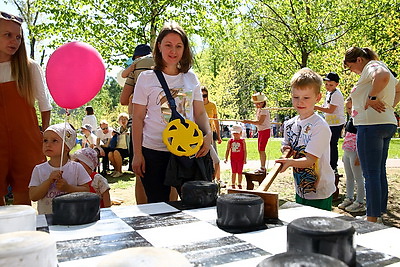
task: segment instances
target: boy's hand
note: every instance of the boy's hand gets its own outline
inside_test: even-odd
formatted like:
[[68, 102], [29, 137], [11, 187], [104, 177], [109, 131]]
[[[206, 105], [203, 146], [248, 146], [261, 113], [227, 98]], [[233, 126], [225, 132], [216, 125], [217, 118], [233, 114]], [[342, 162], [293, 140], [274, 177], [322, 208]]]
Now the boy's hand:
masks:
[[[287, 150], [290, 150], [291, 152], [291, 147], [288, 145], [283, 145], [282, 147], [281, 145], [280, 151], [281, 149], [281, 153], [283, 153]], [[290, 156], [291, 155], [287, 156], [290, 157]]]
[[282, 158], [284, 159], [278, 159], [274, 161], [277, 163], [281, 163], [282, 165], [282, 169], [281, 167], [280, 173], [281, 173], [285, 171], [290, 167], [292, 167], [293, 163], [293, 159], [287, 158]]

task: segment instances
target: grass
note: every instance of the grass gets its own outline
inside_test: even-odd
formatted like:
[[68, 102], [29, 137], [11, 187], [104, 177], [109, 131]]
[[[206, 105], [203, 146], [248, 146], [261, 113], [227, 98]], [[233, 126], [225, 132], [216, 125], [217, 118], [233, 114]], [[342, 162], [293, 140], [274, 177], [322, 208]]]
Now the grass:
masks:
[[126, 172], [123, 176], [116, 178], [112, 177], [108, 175], [107, 176], [108, 183], [109, 183], [111, 188], [114, 189], [126, 189], [130, 187], [131, 187], [135, 180], [135, 176], [130, 174], [130, 172], [128, 176]]
[[[281, 155], [280, 148], [282, 139], [274, 138], [270, 138], [267, 146], [266, 151], [267, 159], [271, 160], [279, 158]], [[259, 156], [257, 146], [257, 138], [246, 138], [247, 156], [247, 160], [259, 160]], [[400, 158], [400, 138], [396, 138], [391, 140], [389, 150], [389, 154], [388, 158], [396, 159]], [[224, 138], [222, 143], [217, 145], [218, 153], [220, 159], [224, 159], [227, 145], [228, 138]], [[341, 138], [338, 145], [339, 151], [339, 158], [341, 158], [343, 154], [343, 150], [341, 149], [343, 141]]]

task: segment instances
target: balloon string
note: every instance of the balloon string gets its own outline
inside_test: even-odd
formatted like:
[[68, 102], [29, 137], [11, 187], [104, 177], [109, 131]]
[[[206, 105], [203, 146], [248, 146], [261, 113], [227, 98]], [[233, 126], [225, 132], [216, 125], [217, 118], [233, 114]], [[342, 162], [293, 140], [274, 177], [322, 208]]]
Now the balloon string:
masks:
[[62, 171], [62, 166], [64, 153], [65, 139], [66, 130], [67, 124], [67, 119], [70, 114], [69, 115], [68, 109], [65, 109], [65, 113], [64, 128], [62, 142], [61, 158], [60, 163], [60, 171]]

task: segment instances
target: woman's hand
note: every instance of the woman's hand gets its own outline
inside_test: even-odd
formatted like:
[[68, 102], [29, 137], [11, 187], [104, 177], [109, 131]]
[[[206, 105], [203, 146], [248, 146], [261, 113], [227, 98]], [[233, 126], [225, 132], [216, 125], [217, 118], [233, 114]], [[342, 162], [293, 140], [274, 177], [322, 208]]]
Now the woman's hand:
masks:
[[212, 140], [212, 133], [211, 131], [203, 137], [203, 144], [200, 149], [196, 154], [196, 158], [202, 157], [206, 155], [209, 151], [211, 146]]
[[366, 108], [371, 107], [379, 113], [384, 112], [386, 108], [384, 102], [380, 101], [377, 97], [376, 100], [372, 100], [368, 98], [366, 102], [365, 109], [368, 109]]
[[145, 161], [143, 155], [144, 154], [135, 153], [134, 156], [132, 163], [132, 168], [135, 174], [139, 176], [140, 177], [144, 177], [145, 169]]

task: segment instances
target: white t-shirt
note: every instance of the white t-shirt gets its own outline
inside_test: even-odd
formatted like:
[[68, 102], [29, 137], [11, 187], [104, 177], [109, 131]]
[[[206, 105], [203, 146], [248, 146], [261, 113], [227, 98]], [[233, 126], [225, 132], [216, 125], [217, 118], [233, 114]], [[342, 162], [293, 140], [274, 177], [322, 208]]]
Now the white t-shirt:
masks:
[[102, 145], [107, 144], [108, 140], [112, 138], [112, 134], [113, 130], [110, 126], [108, 130], [108, 131], [105, 135], [103, 131], [103, 130], [100, 129], [100, 128], [96, 131], [96, 135], [99, 140], [100, 138], [100, 145]]
[[[161, 85], [154, 71], [143, 71], [139, 76], [134, 90], [133, 103], [143, 105], [147, 107], [147, 113], [144, 120], [143, 139], [142, 145], [147, 148], [160, 151], [169, 151], [162, 140], [162, 133], [169, 121], [171, 111]], [[193, 117], [193, 100], [203, 101], [199, 82], [194, 72], [190, 70], [188, 73], [183, 73], [173, 76], [164, 74], [166, 81], [177, 106], [177, 110], [181, 115], [187, 119], [194, 121]]]
[[90, 145], [96, 145], [96, 141], [97, 139], [96, 135], [92, 133], [89, 133], [91, 134], [87, 137], [84, 135], [83, 134], [82, 143], [86, 145], [83, 147], [90, 147]]
[[[333, 113], [324, 113], [325, 119], [329, 126], [339, 126], [344, 124], [345, 122], [344, 103], [344, 99], [343, 95], [340, 90], [336, 88], [335, 92], [331, 92], [327, 91], [324, 104], [324, 107], [328, 107], [329, 104], [336, 106], [336, 108]], [[330, 103], [327, 102], [330, 100]]]
[[[68, 161], [62, 168], [63, 173], [62, 176], [67, 182], [68, 184], [76, 186], [85, 184], [91, 181], [91, 178], [81, 164], [73, 161]], [[48, 179], [50, 175], [53, 171], [59, 170], [59, 168], [53, 167], [47, 162], [34, 166], [36, 167], [33, 170], [29, 187], [38, 186]], [[48, 214], [52, 213], [52, 199], [59, 195], [65, 194], [67, 192], [62, 192], [57, 189], [54, 182], [50, 187], [48, 192], [45, 197], [38, 201], [38, 214]]]
[[265, 108], [260, 108], [262, 109], [257, 109], [256, 115], [257, 117], [257, 121], [263, 115], [265, 115], [266, 116], [264, 121], [263, 124], [259, 125], [256, 125], [258, 131], [267, 130], [265, 129], [270, 129], [270, 115], [269, 110]]
[[310, 153], [318, 158], [316, 163], [310, 168], [293, 168], [293, 172], [295, 183], [295, 189], [297, 194], [301, 197], [307, 199], [325, 199], [331, 196], [337, 190], [334, 183], [335, 176], [330, 164], [330, 145], [331, 132], [329, 127], [325, 120], [318, 115], [315, 114], [304, 120], [300, 120], [298, 115], [286, 122], [284, 128], [284, 138], [283, 145], [290, 145], [295, 152], [294, 158], [300, 158], [305, 156], [304, 152]]
[[[48, 111], [52, 109], [49, 93], [46, 85], [43, 72], [40, 66], [34, 61], [30, 60], [31, 64], [31, 68], [30, 68], [32, 76], [34, 91], [35, 89], [34, 95], [38, 102], [40, 112]], [[14, 81], [11, 74], [11, 63], [12, 62], [9, 61], [0, 63], [0, 83], [11, 82], [9, 81]]]
[[354, 125], [364, 125], [387, 124], [393, 124], [398, 125], [394, 113], [393, 105], [395, 96], [395, 87], [399, 81], [390, 73], [389, 81], [385, 88], [376, 96], [385, 103], [385, 111], [380, 113], [375, 110], [371, 107], [369, 107], [365, 110], [364, 108], [369, 95], [372, 89], [372, 76], [375, 71], [380, 68], [384, 68], [390, 72], [386, 65], [383, 62], [372, 60], [365, 65], [360, 77], [360, 78], [351, 92], [352, 102], [352, 116], [354, 121]]

